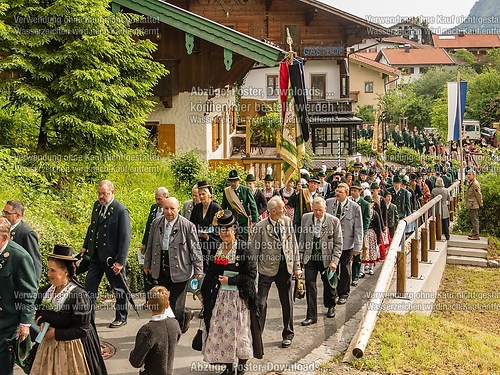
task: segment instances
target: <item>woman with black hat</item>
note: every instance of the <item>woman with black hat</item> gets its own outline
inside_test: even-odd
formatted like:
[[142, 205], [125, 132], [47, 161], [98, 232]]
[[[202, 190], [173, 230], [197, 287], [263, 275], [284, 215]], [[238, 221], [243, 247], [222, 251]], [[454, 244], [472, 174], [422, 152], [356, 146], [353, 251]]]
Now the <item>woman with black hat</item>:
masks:
[[205, 330], [203, 348], [204, 360], [209, 363], [226, 365], [223, 375], [235, 374], [234, 362], [238, 362], [237, 374], [244, 374], [246, 361], [253, 357], [261, 359], [263, 355], [263, 347], [260, 327], [258, 318], [257, 295], [255, 284], [257, 269], [256, 263], [251, 254], [246, 242], [237, 240], [237, 220], [230, 210], [221, 211], [215, 215], [214, 222], [219, 232], [221, 242], [214, 259], [210, 261], [201, 289], [204, 306], [204, 314]]
[[197, 185], [200, 202], [194, 206], [190, 219], [191, 222], [196, 225], [203, 255], [203, 263], [204, 271], [206, 271], [208, 264], [208, 260], [214, 255], [216, 243], [220, 240], [215, 232], [212, 224], [215, 214], [221, 210], [220, 205], [212, 200], [212, 186], [206, 181], [199, 181]]
[[73, 256], [73, 249], [65, 245], [55, 245], [53, 252], [48, 255], [48, 275], [50, 283], [41, 289], [36, 303], [37, 309], [35, 320], [43, 332], [45, 325], [50, 324], [39, 347], [30, 374], [76, 374], [103, 375], [107, 373], [100, 347], [99, 340], [92, 321], [92, 306], [88, 294], [74, 278], [76, 270], [76, 260]]

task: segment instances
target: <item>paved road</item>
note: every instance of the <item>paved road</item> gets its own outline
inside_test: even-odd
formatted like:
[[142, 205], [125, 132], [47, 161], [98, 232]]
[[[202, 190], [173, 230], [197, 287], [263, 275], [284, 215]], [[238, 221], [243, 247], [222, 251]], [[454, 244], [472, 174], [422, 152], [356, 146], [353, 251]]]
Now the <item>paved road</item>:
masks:
[[[337, 306], [335, 318], [329, 319], [324, 316], [326, 309], [322, 307], [322, 293], [321, 280], [318, 279], [319, 315], [318, 323], [308, 327], [302, 327], [300, 323], [306, 316], [306, 299], [297, 300], [294, 306], [294, 320], [295, 336], [292, 346], [286, 349], [280, 348], [282, 326], [281, 311], [276, 288], [271, 288], [268, 304], [268, 312], [265, 330], [263, 337], [265, 348], [265, 359], [249, 361], [250, 368], [247, 374], [258, 374], [269, 371], [281, 371], [288, 365], [298, 362], [333, 334], [348, 320], [356, 314], [369, 297], [369, 292], [373, 289], [381, 267], [379, 264], [374, 276], [367, 275], [355, 288], [351, 287], [351, 294], [346, 305]], [[130, 366], [128, 359], [129, 354], [134, 345], [135, 335], [139, 328], [149, 319], [150, 315], [148, 311], [140, 311], [140, 319], [132, 309], [129, 314], [128, 325], [118, 329], [111, 329], [106, 326], [115, 318], [112, 307], [102, 306], [96, 315], [96, 322], [98, 333], [102, 341], [110, 343], [116, 350], [116, 355], [106, 360], [109, 375], [137, 375], [139, 371]], [[220, 373], [219, 369], [204, 363], [200, 352], [192, 350], [191, 341], [199, 326], [199, 320], [196, 316], [191, 323], [189, 331], [181, 337], [177, 348], [174, 366], [176, 375], [185, 375], [195, 373]], [[200, 305], [198, 300], [193, 300], [189, 294], [187, 305], [194, 309], [199, 309]], [[16, 369], [15, 375], [22, 375], [21, 369]], [[144, 301], [137, 301], [138, 306]]]

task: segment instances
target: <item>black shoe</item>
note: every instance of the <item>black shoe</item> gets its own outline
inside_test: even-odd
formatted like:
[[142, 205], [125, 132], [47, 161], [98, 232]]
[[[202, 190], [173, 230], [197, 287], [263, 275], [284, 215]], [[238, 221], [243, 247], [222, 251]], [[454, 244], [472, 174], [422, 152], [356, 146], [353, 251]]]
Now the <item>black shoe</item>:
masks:
[[127, 321], [124, 321], [116, 320], [109, 324], [109, 328], [118, 328], [123, 326], [127, 324]]
[[335, 317], [335, 308], [333, 307], [329, 307], [327, 311], [326, 316], [327, 318], [331, 318]]
[[202, 308], [199, 313], [198, 316], [200, 319], [203, 319], [204, 315], [204, 308]]
[[232, 364], [228, 365], [226, 365], [226, 369], [219, 375], [233, 375], [235, 374], [234, 365]]
[[308, 326], [312, 324], [316, 324], [317, 322], [317, 320], [315, 319], [310, 319], [308, 318], [301, 322], [302, 327], [303, 326]]
[[281, 343], [281, 347], [283, 348], [287, 348], [292, 344], [292, 340], [290, 339], [283, 339]]
[[186, 308], [184, 312], [184, 322], [181, 331], [182, 333], [186, 333], [187, 332], [189, 328], [190, 322], [194, 317], [194, 315], [191, 309], [187, 308]]
[[346, 303], [347, 299], [347, 297], [343, 296], [341, 297], [339, 297], [339, 299], [337, 303], [341, 305]]
[[241, 358], [238, 362], [236, 371], [236, 375], [241, 375], [245, 374], [246, 370], [247, 370], [247, 365], [246, 367], [247, 360], [241, 360]]

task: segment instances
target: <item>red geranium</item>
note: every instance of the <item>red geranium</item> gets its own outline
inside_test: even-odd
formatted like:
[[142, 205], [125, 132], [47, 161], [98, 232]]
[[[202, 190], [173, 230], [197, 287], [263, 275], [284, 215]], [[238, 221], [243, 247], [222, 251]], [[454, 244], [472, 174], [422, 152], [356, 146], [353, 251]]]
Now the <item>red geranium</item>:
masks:
[[214, 259], [214, 263], [217, 264], [224, 265], [228, 265], [228, 259], [226, 258], [221, 257], [217, 257]]

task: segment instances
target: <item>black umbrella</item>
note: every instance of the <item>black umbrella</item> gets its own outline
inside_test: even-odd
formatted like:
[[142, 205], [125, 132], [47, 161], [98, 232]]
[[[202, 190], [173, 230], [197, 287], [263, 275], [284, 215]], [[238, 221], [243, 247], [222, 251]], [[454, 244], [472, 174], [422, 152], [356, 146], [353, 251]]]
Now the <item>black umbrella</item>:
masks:
[[[128, 300], [133, 307], [139, 317], [140, 317], [139, 313], [134, 301], [133, 300], [131, 294], [131, 292], [125, 279], [123, 274], [121, 272], [117, 275], [121, 281], [124, 290], [127, 296]], [[111, 268], [115, 267], [114, 266], [115, 261], [112, 257], [108, 257], [106, 261], [107, 265]]]

